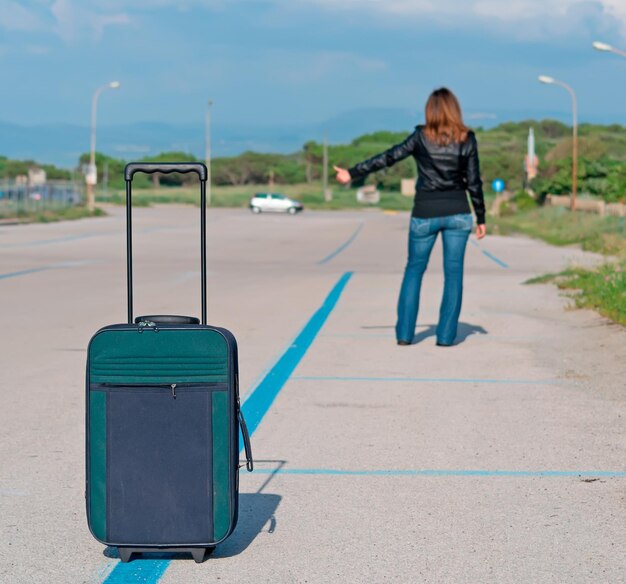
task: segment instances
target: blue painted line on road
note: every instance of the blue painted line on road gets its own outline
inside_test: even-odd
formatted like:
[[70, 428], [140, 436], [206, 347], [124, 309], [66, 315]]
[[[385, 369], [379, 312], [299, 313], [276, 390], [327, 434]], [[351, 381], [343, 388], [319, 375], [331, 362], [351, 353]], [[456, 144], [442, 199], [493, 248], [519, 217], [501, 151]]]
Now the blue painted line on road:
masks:
[[357, 228], [346, 242], [345, 242], [329, 255], [320, 261], [319, 260], [318, 265], [321, 265], [329, 262], [346, 249], [356, 238], [358, 236], [364, 225], [362, 221]]
[[482, 247], [479, 243], [473, 240], [469, 241], [476, 247], [487, 257], [505, 269], [509, 269], [509, 265], [495, 256], [495, 255], [490, 252]]
[[0, 280], [7, 279], [40, 272], [52, 269], [49, 265], [41, 267], [12, 272], [0, 274]]
[[401, 477], [405, 476], [412, 477], [418, 476], [479, 477], [583, 477], [602, 478], [626, 478], [626, 471], [570, 471], [548, 470], [531, 471], [517, 470], [493, 470], [471, 469], [467, 470], [443, 469], [375, 470], [350, 470], [315, 468], [300, 468], [258, 469], [254, 471], [260, 474], [307, 475], [348, 476], [384, 476]]
[[[69, 242], [100, 237], [106, 237], [124, 234], [120, 231], [111, 231], [107, 232], [85, 233], [65, 236], [57, 238], [27, 241], [22, 243], [6, 243], [0, 244], [0, 248], [4, 249], [19, 248], [25, 248], [49, 245]], [[159, 233], [159, 232], [176, 230], [175, 228], [167, 227], [152, 227], [144, 228], [138, 232], [145, 234]]]
[[158, 560], [150, 560], [130, 562], [125, 564], [118, 563], [115, 567], [109, 574], [104, 582], [107, 584], [129, 584], [133, 583], [150, 584], [154, 584], [159, 581], [167, 569], [171, 560], [162, 559]]
[[[316, 311], [302, 330], [267, 374], [251, 392], [242, 407], [250, 435], [254, 433], [279, 393], [312, 344], [320, 330], [335, 307], [344, 289], [352, 276], [352, 272], [347, 272], [339, 280], [328, 295], [320, 308]], [[170, 560], [143, 560], [139, 562], [117, 563], [103, 584], [156, 584], [167, 569]], [[138, 569], [142, 566], [146, 566], [143, 571]]]
[[92, 260], [84, 260], [80, 261], [66, 262], [56, 264], [12, 272], [0, 274], [0, 280], [7, 279], [51, 270], [75, 267], [79, 267], [84, 265], [88, 265], [95, 262]]
[[303, 381], [347, 381], [352, 382], [356, 381], [363, 382], [394, 382], [417, 383], [446, 383], [469, 384], [503, 384], [526, 385], [560, 385], [565, 383], [559, 380], [542, 380], [512, 379], [450, 378], [404, 377], [369, 377], [347, 376], [295, 376], [292, 380]]
[[112, 233], [104, 233], [100, 234], [89, 233], [87, 234], [81, 234], [61, 237], [57, 238], [41, 240], [36, 240], [22, 243], [2, 244], [1, 243], [0, 248], [24, 248], [40, 246], [86, 239], [99, 236], [112, 235]]

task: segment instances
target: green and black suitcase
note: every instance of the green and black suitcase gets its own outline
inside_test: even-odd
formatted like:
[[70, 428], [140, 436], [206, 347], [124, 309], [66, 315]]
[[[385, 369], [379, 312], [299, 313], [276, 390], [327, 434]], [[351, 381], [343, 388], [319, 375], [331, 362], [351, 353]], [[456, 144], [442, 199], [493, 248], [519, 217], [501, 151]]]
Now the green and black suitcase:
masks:
[[[88, 347], [86, 385], [86, 493], [88, 525], [94, 537], [105, 545], [117, 547], [122, 561], [128, 561], [134, 552], [163, 551], [188, 551], [198, 563], [217, 545], [230, 535], [238, 519], [239, 429], [246, 449], [246, 468], [251, 472], [253, 466], [248, 434], [240, 409], [238, 390], [238, 358], [235, 338], [228, 330], [207, 325], [206, 290], [206, 166], [199, 163], [130, 163], [126, 168], [128, 323], [105, 326], [93, 336]], [[179, 316], [146, 316], [133, 318], [131, 182], [136, 172], [155, 173], [197, 173], [200, 179], [201, 201], [201, 288], [202, 319]]]

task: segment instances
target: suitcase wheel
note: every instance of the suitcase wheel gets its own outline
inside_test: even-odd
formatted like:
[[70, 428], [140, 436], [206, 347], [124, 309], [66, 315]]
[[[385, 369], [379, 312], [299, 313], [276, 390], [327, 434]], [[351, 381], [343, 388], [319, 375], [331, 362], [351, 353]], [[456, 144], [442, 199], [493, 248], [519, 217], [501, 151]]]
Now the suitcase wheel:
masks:
[[160, 549], [154, 548], [150, 549], [126, 547], [118, 547], [119, 556], [122, 563], [126, 563], [130, 561], [133, 554], [134, 553], [152, 552], [157, 553], [161, 552], [174, 553], [189, 552], [196, 563], [203, 563], [208, 556], [214, 551], [215, 547], [203, 548], [170, 548]]

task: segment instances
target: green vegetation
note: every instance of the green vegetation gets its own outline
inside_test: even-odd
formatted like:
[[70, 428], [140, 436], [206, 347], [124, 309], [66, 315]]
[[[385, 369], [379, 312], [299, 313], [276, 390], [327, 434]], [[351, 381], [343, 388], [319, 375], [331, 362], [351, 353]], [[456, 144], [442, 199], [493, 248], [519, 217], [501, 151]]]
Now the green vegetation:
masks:
[[[545, 194], [568, 194], [571, 186], [571, 127], [554, 120], [527, 120], [505, 123], [490, 129], [477, 128], [483, 179], [490, 195], [490, 185], [494, 178], [503, 178], [512, 192], [522, 190], [524, 177], [523, 166], [529, 127], [534, 127], [539, 165], [539, 174], [531, 186], [541, 199]], [[212, 165], [212, 184], [217, 187], [277, 184], [277, 190], [284, 190], [283, 185], [309, 185], [313, 188], [322, 178], [323, 145], [310, 140], [298, 152], [287, 154], [246, 152], [234, 157], [214, 159]], [[609, 202], [626, 201], [626, 127], [619, 125], [604, 125], [582, 124], [579, 128], [579, 192], [592, 197], [600, 197]], [[355, 138], [349, 144], [331, 145], [329, 149], [329, 163], [349, 167], [402, 141], [408, 133], [409, 129], [405, 132], [378, 131]], [[416, 173], [414, 162], [408, 159], [389, 169], [374, 174], [365, 181], [389, 193], [399, 192], [400, 179], [414, 177]], [[108, 187], [114, 191], [124, 189], [123, 168], [126, 161], [97, 153], [96, 158], [100, 186], [104, 183], [106, 172]], [[196, 179], [194, 175], [137, 175], [135, 188], [189, 187]], [[0, 156], [0, 178], [13, 178], [19, 174], [25, 174], [30, 166], [41, 166], [32, 161], [12, 161]], [[174, 151], [150, 156], [144, 159], [154, 161], [193, 161], [197, 158], [186, 152]], [[49, 178], [69, 178], [70, 172], [44, 164]], [[79, 167], [88, 162], [89, 155], [85, 153], [79, 158]]]
[[580, 244], [583, 249], [613, 257], [595, 270], [578, 267], [570, 268], [558, 274], [548, 274], [529, 280], [528, 284], [553, 282], [561, 289], [570, 291], [576, 306], [594, 309], [616, 322], [626, 326], [626, 218], [616, 217], [607, 217], [579, 212], [573, 213], [563, 208], [543, 207], [491, 220], [493, 232], [502, 234], [521, 233], [543, 240], [554, 245], [565, 245]]
[[572, 213], [567, 209], [556, 207], [538, 207], [528, 211], [498, 218], [490, 218], [489, 222], [494, 233], [505, 235], [516, 233], [520, 233], [543, 240], [556, 246], [579, 244], [586, 250], [608, 255], [615, 255], [626, 254], [626, 218], [620, 217], [608, 217], [580, 212]]
[[[571, 187], [571, 127], [553, 120], [528, 121], [505, 123], [488, 130], [477, 128], [483, 178], [489, 195], [491, 182], [496, 178], [503, 178], [511, 191], [522, 190], [524, 177], [523, 164], [529, 127], [534, 127], [539, 161], [539, 176], [533, 182], [532, 186], [541, 201], [546, 194], [568, 194]], [[245, 152], [235, 157], [214, 159], [212, 165], [212, 181], [215, 186], [231, 186], [262, 185], [272, 181], [283, 190], [283, 185], [316, 185], [322, 178], [323, 145], [310, 140], [300, 151], [290, 154]], [[626, 201], [626, 128], [619, 125], [609, 126], [582, 124], [579, 130], [579, 191], [591, 197], [600, 197], [609, 202]], [[349, 167], [402, 141], [407, 133], [380, 131], [358, 137], [348, 144], [329, 146], [329, 163]], [[399, 192], [401, 179], [414, 177], [416, 173], [414, 162], [408, 159], [389, 169], [375, 173], [366, 179], [367, 183], [376, 185], [384, 191]], [[101, 185], [105, 168], [108, 167], [109, 185], [114, 189], [123, 189], [122, 171], [125, 161], [97, 154], [97, 162]], [[149, 177], [138, 175], [137, 188], [187, 186], [196, 179], [191, 175], [173, 175]], [[155, 157], [150, 155], [149, 160], [190, 161], [197, 160], [192, 154], [181, 152], [167, 152]], [[86, 163], [89, 155], [84, 154], [79, 162]]]
[[69, 180], [71, 177], [71, 172], [65, 169], [60, 169], [53, 165], [45, 164], [40, 164], [32, 160], [11, 160], [4, 156], [0, 156], [0, 178], [7, 179], [12, 179], [19, 175], [24, 175], [28, 174], [28, 170], [33, 167], [40, 168], [46, 171], [48, 179], [53, 180]]
[[15, 209], [7, 209], [0, 206], [0, 223], [9, 220], [14, 220], [20, 223], [45, 223], [66, 220], [74, 220], [89, 217], [99, 217], [107, 214], [101, 209], [97, 207], [93, 212], [89, 212], [84, 206], [64, 206], [57, 208], [35, 209], [37, 208], [21, 209], [15, 211]]
[[[343, 187], [336, 185], [333, 189], [333, 201], [325, 202], [320, 183], [305, 184], [281, 185], [271, 188], [262, 185], [220, 186], [212, 187], [211, 207], [247, 207], [250, 198], [257, 192], [264, 192], [270, 190], [278, 191], [303, 203], [307, 209], [323, 209], [334, 210], [350, 208], [362, 208], [367, 206], [356, 202], [356, 189]], [[191, 187], [148, 189], [144, 189], [133, 191], [133, 206], [148, 206], [152, 204], [160, 204], [173, 203], [199, 205], [199, 196], [197, 187]], [[381, 196], [380, 208], [391, 210], [410, 210], [412, 206], [412, 198], [403, 196], [397, 192], [390, 192], [382, 191]], [[106, 195], [97, 193], [97, 201], [121, 205], [125, 204], [125, 191], [116, 190]]]
[[571, 295], [577, 307], [593, 309], [617, 323], [626, 326], [626, 262], [613, 262], [605, 264], [594, 270], [577, 267], [568, 269], [559, 274], [550, 274], [529, 280], [529, 284], [553, 282], [561, 289], [573, 291]]

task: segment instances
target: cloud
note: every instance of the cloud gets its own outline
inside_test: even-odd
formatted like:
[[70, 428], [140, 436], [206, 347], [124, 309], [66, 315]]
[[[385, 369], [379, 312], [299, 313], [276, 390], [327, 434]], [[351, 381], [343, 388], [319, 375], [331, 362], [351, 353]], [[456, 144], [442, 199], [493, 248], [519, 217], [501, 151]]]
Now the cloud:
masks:
[[32, 32], [42, 30], [45, 26], [45, 20], [39, 12], [35, 8], [24, 5], [24, 3], [19, 3], [12, 0], [0, 0], [0, 28], [9, 31]]
[[0, 0], [0, 29], [30, 32], [53, 32], [69, 43], [84, 38], [99, 39], [107, 27], [130, 25], [132, 15], [138, 16], [161, 9], [189, 12], [198, 9], [222, 12], [252, 4], [273, 7], [278, 11], [292, 10], [297, 6], [317, 9], [324, 12], [349, 14], [353, 12], [374, 17], [382, 25], [432, 25], [446, 29], [458, 29], [470, 31], [473, 27], [516, 40], [544, 40], [565, 38], [583, 34], [587, 37], [601, 35], [626, 38], [626, 0], [19, 0]]
[[114, 25], [127, 25], [131, 22], [129, 15], [125, 12], [108, 13], [88, 8], [84, 3], [79, 3], [72, 0], [54, 0], [50, 7], [50, 11], [56, 22], [55, 30], [65, 40], [70, 42], [87, 35], [97, 40], [100, 39], [106, 27]]
[[283, 0], [303, 4], [316, 5], [324, 9], [335, 11], [357, 11], [381, 15], [392, 21], [424, 20], [451, 28], [468, 28], [475, 24], [482, 25], [495, 32], [510, 35], [515, 38], [540, 39], [563, 36], [582, 32], [617, 32], [626, 38], [626, 0], [621, 0]]
[[101, 37], [106, 27], [114, 25], [127, 25], [131, 22], [129, 15], [122, 11], [112, 11], [104, 5], [99, 6], [97, 2], [73, 0], [28, 0], [19, 3], [13, 0], [0, 0], [0, 28], [7, 31], [43, 34], [52, 32], [67, 42], [72, 42], [86, 37], [97, 40]]

